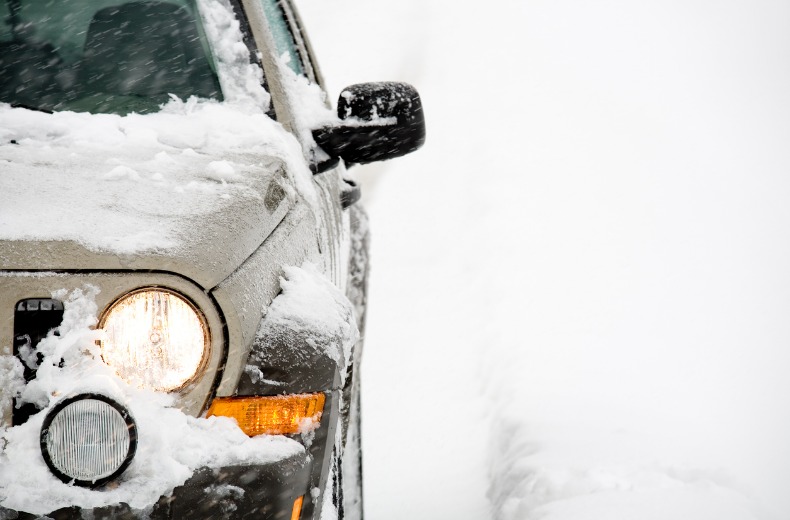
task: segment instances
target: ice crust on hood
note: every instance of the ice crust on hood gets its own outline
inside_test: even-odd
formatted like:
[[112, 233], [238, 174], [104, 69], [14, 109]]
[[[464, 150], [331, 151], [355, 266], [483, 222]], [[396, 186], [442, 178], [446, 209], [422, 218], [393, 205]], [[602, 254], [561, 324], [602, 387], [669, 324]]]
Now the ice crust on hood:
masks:
[[228, 105], [194, 99], [185, 103], [174, 99], [161, 113], [142, 115], [97, 115], [67, 112], [48, 114], [0, 105], [0, 182], [5, 197], [0, 209], [0, 240], [73, 240], [92, 250], [127, 253], [180, 247], [179, 227], [188, 222], [215, 213], [241, 199], [262, 199], [260, 180], [272, 169], [272, 157], [287, 163], [293, 185], [310, 200], [312, 186], [295, 178], [309, 175], [296, 140], [264, 114], [246, 114]]
[[125, 253], [179, 247], [178, 222], [216, 212], [242, 198], [262, 198], [259, 181], [271, 170], [272, 158], [286, 163], [291, 184], [308, 203], [315, 202], [315, 192], [297, 140], [264, 114], [247, 114], [223, 104], [192, 100], [186, 103], [174, 100], [161, 113], [125, 116], [66, 113], [46, 114], [0, 105], [0, 182], [5, 199], [0, 208], [0, 240], [73, 240], [90, 249]]
[[[0, 506], [41, 515], [66, 506], [92, 508], [123, 502], [138, 510], [144, 510], [187, 480], [197, 468], [269, 463], [301, 453], [305, 449], [297, 442], [282, 436], [261, 436], [250, 438], [240, 430], [232, 419], [216, 417], [206, 419], [187, 416], [173, 406], [172, 396], [130, 387], [102, 362], [95, 341], [103, 332], [90, 328], [96, 324], [97, 307], [94, 299], [98, 289], [87, 286], [69, 294], [52, 295], [65, 300], [65, 313], [59, 336], [50, 335], [40, 343], [38, 349], [45, 357], [35, 379], [22, 390], [18, 383], [21, 366], [3, 373], [3, 392], [15, 392], [22, 401], [37, 403], [46, 407], [23, 425], [0, 429]], [[63, 398], [80, 392], [94, 392], [112, 397], [129, 409], [137, 424], [139, 439], [135, 457], [114, 488], [98, 492], [62, 483], [46, 467], [39, 448], [39, 433], [45, 414]], [[0, 367], [12, 363], [10, 355], [0, 358]], [[63, 368], [59, 366], [60, 358], [64, 360]]]

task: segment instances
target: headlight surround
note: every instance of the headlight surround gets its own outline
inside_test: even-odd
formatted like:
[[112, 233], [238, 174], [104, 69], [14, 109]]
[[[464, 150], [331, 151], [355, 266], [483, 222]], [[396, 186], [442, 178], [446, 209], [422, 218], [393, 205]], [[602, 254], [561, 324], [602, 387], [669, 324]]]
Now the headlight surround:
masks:
[[204, 317], [197, 307], [180, 294], [165, 288], [151, 287], [136, 290], [121, 297], [108, 307], [98, 325], [107, 333], [101, 344], [102, 359], [123, 379], [132, 385], [157, 391], [169, 392], [181, 389], [194, 379], [208, 358], [210, 342], [208, 328]]

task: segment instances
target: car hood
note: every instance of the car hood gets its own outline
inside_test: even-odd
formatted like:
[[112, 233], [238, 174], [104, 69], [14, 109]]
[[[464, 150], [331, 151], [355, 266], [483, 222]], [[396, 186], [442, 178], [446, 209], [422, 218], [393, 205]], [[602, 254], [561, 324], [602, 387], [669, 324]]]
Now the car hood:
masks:
[[[0, 122], [0, 269], [25, 270], [149, 270], [173, 272], [189, 278], [210, 290], [246, 260], [262, 243], [298, 199], [283, 159], [259, 146], [252, 151], [241, 150], [238, 141], [228, 141], [228, 136], [239, 137], [229, 127], [224, 146], [217, 146], [211, 125], [196, 131], [184, 117], [162, 122], [166, 115], [127, 117], [80, 114], [40, 114], [18, 109], [6, 109], [2, 115], [23, 115]], [[190, 122], [199, 128], [203, 120], [199, 118]], [[77, 123], [87, 123], [87, 127], [73, 126]]]

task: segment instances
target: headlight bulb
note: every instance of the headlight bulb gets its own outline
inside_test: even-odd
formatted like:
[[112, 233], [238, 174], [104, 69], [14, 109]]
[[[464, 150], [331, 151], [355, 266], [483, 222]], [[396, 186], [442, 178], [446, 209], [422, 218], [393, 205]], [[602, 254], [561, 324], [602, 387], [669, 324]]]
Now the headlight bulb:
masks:
[[163, 288], [148, 288], [138, 290], [124, 296], [109, 307], [102, 318], [100, 328], [104, 329], [106, 336], [101, 343], [101, 351], [104, 361], [115, 370], [121, 378], [138, 387], [167, 392], [181, 389], [196, 375], [207, 357], [209, 346], [209, 334], [204, 319], [195, 306], [179, 294]]

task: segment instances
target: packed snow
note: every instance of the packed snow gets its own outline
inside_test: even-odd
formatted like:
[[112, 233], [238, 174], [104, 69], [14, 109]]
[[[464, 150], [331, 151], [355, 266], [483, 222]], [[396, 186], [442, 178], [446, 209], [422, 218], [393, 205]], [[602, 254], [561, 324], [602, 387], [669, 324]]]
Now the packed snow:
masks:
[[429, 135], [424, 149], [411, 156], [358, 170], [370, 215], [373, 249], [363, 375], [363, 434], [366, 513], [373, 519], [432, 518], [519, 520], [645, 519], [778, 520], [790, 517], [790, 377], [790, 297], [788, 230], [790, 112], [790, 7], [777, 1], [497, 1], [483, 6], [427, 0], [299, 0], [299, 6], [334, 98], [350, 83], [397, 79], [414, 84], [422, 95]]
[[256, 335], [256, 343], [263, 347], [251, 355], [250, 361], [253, 366], [264, 366], [280, 354], [275, 347], [280, 344], [279, 338], [298, 335], [302, 351], [288, 351], [289, 364], [308, 364], [317, 357], [328, 357], [340, 368], [341, 386], [345, 380], [347, 368], [351, 360], [352, 349], [359, 337], [353, 306], [345, 295], [310, 263], [305, 263], [302, 267], [288, 266], [284, 268], [280, 283], [282, 292], [270, 305]]
[[283, 88], [286, 89], [293, 111], [295, 127], [301, 131], [300, 139], [303, 144], [304, 149], [306, 155], [317, 152], [311, 130], [330, 125], [338, 120], [334, 111], [330, 108], [325, 94], [318, 85], [309, 81], [306, 77], [296, 74], [288, 65], [290, 57], [285, 53], [278, 62], [282, 75]]
[[[259, 436], [250, 438], [240, 430], [233, 419], [222, 417], [194, 418], [173, 407], [173, 396], [130, 387], [102, 362], [96, 340], [101, 338], [102, 331], [95, 330], [98, 310], [94, 300], [98, 290], [90, 285], [80, 290], [52, 296], [64, 300], [65, 313], [58, 337], [51, 333], [37, 347], [44, 356], [35, 379], [22, 388], [20, 384], [21, 371], [17, 369], [2, 373], [2, 387], [6, 393], [13, 389], [21, 402], [35, 403], [44, 408], [22, 425], [4, 428], [0, 432], [0, 507], [42, 515], [72, 504], [86, 509], [124, 502], [134, 509], [144, 511], [152, 507], [161, 496], [170, 494], [174, 488], [182, 484], [199, 468], [269, 463], [304, 452], [303, 444], [283, 436]], [[115, 486], [100, 493], [61, 482], [53, 475], [45, 464], [40, 452], [39, 435], [45, 415], [61, 399], [84, 392], [97, 393], [111, 397], [129, 410], [138, 428], [138, 447], [134, 458]], [[4, 366], [13, 362], [5, 355], [1, 361]]]
[[198, 0], [197, 4], [202, 18], [206, 34], [212, 44], [212, 50], [217, 61], [218, 72], [225, 100], [235, 105], [241, 105], [246, 110], [256, 114], [270, 105], [270, 96], [262, 86], [262, 70], [257, 66], [250, 63], [249, 51], [242, 39], [240, 24], [234, 15], [229, 0]]
[[[91, 249], [125, 253], [162, 249], [176, 249], [183, 244], [185, 227], [191, 227], [195, 218], [216, 214], [247, 201], [263, 200], [267, 177], [277, 170], [277, 159], [291, 166], [292, 182], [310, 201], [316, 198], [298, 141], [263, 113], [245, 113], [240, 108], [194, 98], [186, 102], [172, 100], [159, 114], [95, 115], [69, 112], [45, 113], [0, 106], [0, 159], [15, 166], [0, 170], [6, 198], [0, 209], [0, 238], [14, 240], [73, 240]], [[30, 218], [30, 192], [36, 193], [36, 205], [57, 214], [58, 218]]]

